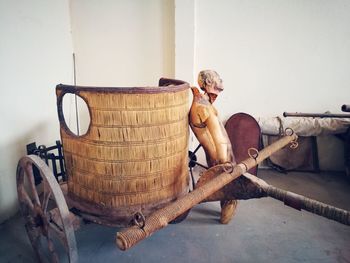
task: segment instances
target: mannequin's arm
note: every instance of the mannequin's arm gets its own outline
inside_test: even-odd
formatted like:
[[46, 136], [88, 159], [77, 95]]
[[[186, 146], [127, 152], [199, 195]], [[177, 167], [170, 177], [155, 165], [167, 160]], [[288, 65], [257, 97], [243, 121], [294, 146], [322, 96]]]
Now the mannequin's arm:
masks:
[[228, 150], [228, 143], [230, 143], [229, 139], [227, 138], [226, 134], [223, 133], [222, 128], [220, 121], [216, 115], [212, 114], [211, 114], [207, 121], [206, 120], [207, 127], [209, 131], [212, 136], [216, 149], [217, 157], [217, 162], [220, 163], [224, 163], [230, 160], [231, 159], [228, 155], [229, 151]]

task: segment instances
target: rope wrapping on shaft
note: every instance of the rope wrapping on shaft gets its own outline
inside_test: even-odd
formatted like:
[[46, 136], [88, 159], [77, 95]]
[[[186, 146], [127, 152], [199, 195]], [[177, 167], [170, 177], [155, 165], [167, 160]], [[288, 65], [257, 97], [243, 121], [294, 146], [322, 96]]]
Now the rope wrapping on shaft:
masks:
[[269, 185], [264, 189], [267, 195], [278, 200], [283, 201], [287, 205], [300, 210], [302, 209], [307, 211], [327, 218], [341, 223], [346, 225], [350, 225], [350, 212], [318, 201], [287, 191], [277, 188], [273, 186]]

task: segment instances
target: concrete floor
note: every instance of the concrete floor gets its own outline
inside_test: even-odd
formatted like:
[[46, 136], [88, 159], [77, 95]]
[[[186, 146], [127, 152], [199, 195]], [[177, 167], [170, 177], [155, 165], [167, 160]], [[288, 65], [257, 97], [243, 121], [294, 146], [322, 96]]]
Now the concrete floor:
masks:
[[[119, 251], [114, 244], [115, 233], [118, 229], [92, 224], [83, 225], [76, 233], [79, 257], [79, 262], [185, 262], [330, 262], [350, 262], [350, 227], [306, 212], [301, 212], [285, 206], [281, 202], [268, 198], [254, 200], [240, 201], [234, 220], [228, 225], [221, 225], [218, 221], [220, 209], [218, 203], [208, 203], [199, 205], [192, 210], [188, 218], [180, 224], [169, 226], [126, 252]], [[260, 170], [259, 176], [275, 186], [294, 191], [350, 211], [350, 183], [343, 174], [331, 173], [314, 174], [310, 173], [294, 173], [282, 174], [266, 170]], [[30, 245], [20, 215], [0, 225], [0, 262], [36, 262], [36, 258]]]

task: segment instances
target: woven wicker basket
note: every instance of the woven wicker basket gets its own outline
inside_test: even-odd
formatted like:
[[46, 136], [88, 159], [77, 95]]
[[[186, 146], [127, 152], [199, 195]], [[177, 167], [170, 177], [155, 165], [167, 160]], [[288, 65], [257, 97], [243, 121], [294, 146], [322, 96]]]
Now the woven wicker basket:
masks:
[[[92, 214], [98, 217], [102, 223], [114, 225], [124, 225], [129, 223], [136, 212], [141, 212], [145, 215], [186, 193], [188, 189], [188, 171], [187, 166], [188, 156], [188, 84], [180, 81], [165, 79], [160, 79], [160, 85], [165, 87], [139, 88], [99, 88], [58, 85], [56, 89], [58, 110], [68, 181], [68, 197], [80, 211]], [[62, 110], [62, 100], [65, 93], [72, 93], [81, 97], [88, 105], [91, 121], [87, 134], [78, 137], [70, 131], [65, 122]]]

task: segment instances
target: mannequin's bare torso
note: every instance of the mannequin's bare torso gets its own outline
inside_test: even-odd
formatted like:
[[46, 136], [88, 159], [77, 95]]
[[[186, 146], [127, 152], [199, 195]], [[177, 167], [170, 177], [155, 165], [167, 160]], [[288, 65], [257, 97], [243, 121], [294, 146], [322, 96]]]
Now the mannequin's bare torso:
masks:
[[190, 126], [196, 137], [204, 149], [209, 167], [227, 162], [235, 162], [230, 141], [227, 135], [226, 131], [218, 117], [218, 113], [214, 106], [210, 103], [205, 94], [201, 94], [197, 88], [192, 87], [193, 99], [189, 117]]

